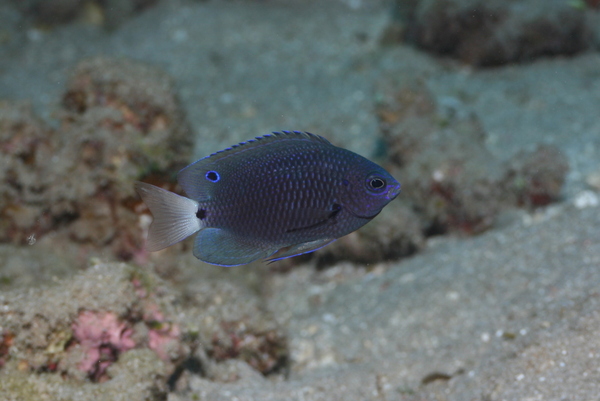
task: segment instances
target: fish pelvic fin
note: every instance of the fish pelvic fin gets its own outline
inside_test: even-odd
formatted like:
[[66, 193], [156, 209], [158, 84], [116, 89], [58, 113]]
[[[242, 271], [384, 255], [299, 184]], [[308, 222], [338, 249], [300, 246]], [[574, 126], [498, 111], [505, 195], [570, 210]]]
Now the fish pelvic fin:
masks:
[[183, 240], [203, 228], [202, 222], [196, 215], [198, 208], [198, 202], [150, 184], [139, 182], [135, 182], [135, 189], [149, 209], [153, 216], [153, 221], [150, 226], [146, 245], [146, 249], [151, 252], [157, 251], [163, 249]]

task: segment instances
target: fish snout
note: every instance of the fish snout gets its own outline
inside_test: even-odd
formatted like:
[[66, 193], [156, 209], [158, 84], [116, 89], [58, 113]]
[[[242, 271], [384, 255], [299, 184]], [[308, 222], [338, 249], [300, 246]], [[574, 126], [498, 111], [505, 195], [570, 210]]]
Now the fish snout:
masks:
[[401, 186], [398, 182], [398, 184], [390, 188], [388, 192], [387, 197], [390, 201], [394, 199], [400, 194], [401, 190]]

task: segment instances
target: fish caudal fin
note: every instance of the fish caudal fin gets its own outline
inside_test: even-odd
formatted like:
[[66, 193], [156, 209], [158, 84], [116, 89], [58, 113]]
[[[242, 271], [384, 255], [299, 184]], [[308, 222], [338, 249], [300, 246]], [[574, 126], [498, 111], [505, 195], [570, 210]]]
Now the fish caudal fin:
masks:
[[202, 228], [201, 220], [196, 216], [199, 204], [195, 201], [147, 183], [135, 182], [135, 189], [148, 207], [154, 218], [149, 228], [148, 237], [146, 246], [147, 250], [151, 252], [160, 250], [179, 242], [198, 231]]

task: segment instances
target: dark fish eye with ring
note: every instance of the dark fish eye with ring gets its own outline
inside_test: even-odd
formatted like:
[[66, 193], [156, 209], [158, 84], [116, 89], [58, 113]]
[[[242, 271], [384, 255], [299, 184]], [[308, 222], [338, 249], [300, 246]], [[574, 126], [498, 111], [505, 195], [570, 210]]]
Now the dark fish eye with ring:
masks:
[[383, 178], [377, 177], [369, 177], [368, 182], [368, 184], [369, 188], [375, 191], [380, 191], [384, 190], [386, 186], [386, 182]]

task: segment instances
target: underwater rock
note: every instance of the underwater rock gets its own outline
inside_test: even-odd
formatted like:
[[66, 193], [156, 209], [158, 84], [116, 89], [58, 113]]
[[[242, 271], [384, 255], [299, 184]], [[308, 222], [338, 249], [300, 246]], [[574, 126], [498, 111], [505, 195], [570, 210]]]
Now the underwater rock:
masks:
[[26, 243], [29, 237], [39, 235], [50, 230], [54, 223], [47, 210], [48, 206], [44, 206], [45, 199], [44, 192], [45, 186], [40, 175], [47, 170], [47, 164], [52, 160], [52, 156], [56, 151], [55, 132], [36, 116], [35, 116], [29, 104], [4, 101], [0, 103], [0, 162], [2, 166], [0, 170], [0, 180], [3, 184], [0, 188], [0, 242]]
[[[161, 395], [169, 385], [175, 386], [186, 371], [188, 376], [201, 374], [209, 380], [223, 379], [222, 362], [243, 361], [241, 366], [259, 376], [283, 372], [287, 362], [287, 342], [282, 330], [262, 308], [258, 297], [246, 289], [226, 282], [206, 281], [188, 288], [189, 293], [176, 290], [153, 273], [122, 263], [96, 263], [86, 271], [59, 283], [35, 289], [29, 288], [3, 291], [0, 300], [0, 391], [18, 391], [11, 386], [25, 372], [36, 381], [51, 383], [56, 377], [61, 379], [65, 388], [74, 390], [84, 383], [94, 383], [102, 391], [108, 391], [116, 385], [110, 382], [125, 380], [122, 364], [133, 363], [141, 353], [152, 360], [152, 365], [145, 367], [148, 376], [143, 383]], [[44, 395], [54, 393], [40, 390]]]
[[[264, 308], [260, 298], [247, 288], [230, 282], [219, 280], [203, 280], [187, 286], [184, 295], [188, 307], [187, 314], [192, 332], [196, 332], [203, 350], [201, 358], [206, 377], [212, 380], [222, 380], [223, 376], [222, 364], [234, 360], [240, 360], [257, 372], [265, 376], [270, 374], [279, 375], [286, 372], [288, 360], [287, 339], [284, 330]], [[229, 377], [237, 377], [233, 373]], [[228, 367], [238, 366], [234, 364]]]
[[187, 164], [191, 146], [191, 133], [171, 80], [165, 73], [141, 63], [120, 59], [96, 58], [84, 61], [77, 66], [63, 96], [63, 109], [58, 111], [61, 126], [53, 130], [36, 118], [27, 106], [9, 103], [0, 103], [0, 124], [3, 128], [0, 139], [0, 152], [8, 168], [0, 173], [9, 185], [0, 189], [0, 215], [5, 216], [0, 225], [0, 240], [23, 244], [32, 236], [38, 239], [51, 230], [59, 230], [59, 238], [96, 250], [108, 246], [119, 259], [128, 260], [143, 253], [138, 213], [140, 204], [133, 190], [133, 181], [144, 178], [158, 183], [167, 182], [169, 173]]
[[109, 28], [114, 28], [131, 16], [156, 3], [158, 0], [94, 0], [90, 1], [80, 0], [14, 0], [12, 1], [23, 14], [30, 17], [38, 24], [53, 26], [67, 23], [77, 19], [82, 20]]
[[569, 169], [567, 157], [555, 147], [548, 145], [539, 145], [534, 151], [522, 151], [509, 160], [502, 184], [505, 193], [511, 197], [509, 203], [515, 205], [532, 209], [536, 207], [545, 206], [560, 199], [561, 191]]
[[[87, 377], [97, 382], [107, 381], [106, 370], [125, 353], [135, 347], [149, 348], [147, 340], [133, 331], [133, 322], [142, 322], [151, 332], [153, 323], [147, 316], [150, 310], [158, 308], [171, 319], [176, 319], [173, 307], [164, 288], [160, 288], [160, 279], [151, 275], [142, 275], [130, 266], [122, 264], [99, 264], [91, 267], [84, 273], [64, 282], [59, 286], [50, 286], [35, 290], [28, 289], [5, 291], [1, 299], [3, 310], [0, 314], [1, 336], [12, 336], [11, 344], [4, 356], [5, 362], [17, 361], [19, 370], [39, 373], [44, 372], [62, 374], [75, 380], [81, 380]], [[185, 349], [181, 348], [181, 353], [164, 362], [172, 363], [180, 358]], [[148, 289], [142, 292], [139, 288], [140, 276]], [[156, 294], [156, 289], [162, 290], [162, 295]]]
[[73, 335], [73, 339], [78, 342], [82, 350], [84, 357], [77, 367], [88, 374], [95, 381], [100, 381], [103, 377], [107, 368], [117, 359], [120, 354], [129, 350], [135, 347], [136, 343], [131, 337], [133, 332], [132, 328], [126, 322], [120, 321], [118, 317], [113, 313], [109, 312], [96, 312], [85, 310], [79, 314], [76, 320], [72, 325]]
[[555, 147], [545, 145], [532, 152], [521, 153], [505, 164], [496, 159], [485, 146], [486, 133], [475, 115], [467, 110], [458, 99], [435, 100], [430, 92], [422, 85], [415, 84], [401, 85], [386, 84], [381, 86], [381, 101], [377, 109], [382, 134], [387, 145], [388, 156], [397, 166], [397, 170], [390, 170], [403, 182], [403, 195], [420, 217], [423, 231], [426, 236], [457, 232], [475, 234], [491, 227], [500, 211], [517, 207], [540, 207], [558, 200], [568, 169], [567, 159]]
[[450, 231], [479, 232], [489, 227], [499, 207], [499, 189], [493, 183], [499, 179], [499, 165], [484, 147], [484, 133], [476, 117], [464, 112], [457, 104], [449, 111], [438, 110], [439, 106], [427, 89], [419, 85], [408, 85], [397, 89], [386, 88], [377, 111], [383, 137], [388, 146], [388, 157], [398, 166], [396, 174], [403, 183], [403, 194], [420, 217], [422, 230], [426, 235], [441, 234]]
[[496, 1], [464, 0], [431, 0], [411, 3], [412, 7], [404, 7], [406, 15], [402, 19], [406, 22], [405, 37], [422, 48], [441, 55], [447, 55], [476, 66], [493, 66], [516, 62], [530, 61], [540, 57], [559, 55], [572, 55], [593, 47], [593, 32], [596, 28], [586, 14], [594, 12], [583, 1], [580, 7], [571, 2], [558, 0]]
[[[538, 218], [518, 219], [513, 225], [466, 240], [455, 238], [438, 239], [424, 252], [403, 261], [369, 269], [341, 263], [331, 269], [318, 271], [307, 265], [270, 279], [274, 295], [267, 300], [277, 316], [287, 322], [292, 360], [291, 377], [284, 388], [274, 385], [248, 399], [259, 400], [281, 390], [290, 393], [302, 385], [315, 390], [305, 398], [311, 400], [331, 399], [341, 395], [344, 400], [378, 399], [360, 392], [364, 387], [388, 400], [436, 400], [441, 393], [443, 400], [513, 400], [542, 395], [544, 399], [552, 399], [557, 394], [576, 394], [580, 399], [594, 398], [598, 391], [597, 382], [586, 380], [594, 370], [600, 338], [595, 334], [600, 321], [600, 303], [596, 289], [599, 276], [600, 244], [598, 206], [581, 209], [563, 203], [537, 212]], [[216, 389], [213, 382], [214, 401], [225, 387], [240, 397], [250, 390], [236, 382]], [[211, 387], [207, 383], [197, 384], [196, 393]], [[336, 372], [342, 372], [343, 377], [335, 377]]]
[[[122, 162], [110, 167], [126, 168], [135, 171], [139, 168], [161, 170], [172, 167], [173, 163], [181, 163], [185, 157], [189, 155], [191, 143], [190, 130], [171, 78], [159, 69], [145, 64], [127, 59], [96, 57], [82, 62], [75, 68], [62, 99], [62, 103], [66, 112], [62, 115], [63, 129], [80, 129], [92, 125], [107, 131], [104, 136], [118, 137], [121, 141], [116, 141], [122, 149], [103, 149], [88, 140], [84, 142], [84, 161], [92, 165], [98, 157], [104, 161]], [[145, 161], [153, 166], [128, 166], [122, 158], [129, 155], [133, 158], [152, 158]]]
[[120, 59], [109, 59], [100, 57], [84, 61], [77, 66], [64, 94], [61, 135], [70, 145], [66, 155], [80, 155], [74, 162], [84, 175], [77, 178], [69, 192], [72, 198], [86, 202], [77, 201], [77, 219], [70, 228], [70, 238], [81, 243], [101, 247], [110, 243], [113, 253], [121, 259], [128, 260], [141, 253], [141, 236], [138, 221], [139, 201], [133, 192], [132, 181], [152, 175], [159, 177], [184, 166], [187, 162], [191, 147], [191, 133], [171, 80], [166, 74], [159, 70], [141, 63]]
[[46, 399], [53, 400], [78, 401], [96, 401], [100, 400], [123, 401], [158, 401], [165, 400], [167, 392], [165, 383], [166, 375], [162, 362], [153, 352], [147, 349], [133, 349], [125, 354], [107, 370], [112, 379], [101, 384], [88, 382], [75, 382], [69, 381], [57, 374], [34, 374], [16, 369], [0, 370], [0, 391], [5, 399], [29, 401]]
[[84, 6], [85, 0], [26, 0], [24, 1], [13, 1], [14, 4], [26, 15], [32, 16], [36, 22], [54, 25], [68, 22], [75, 18]]

